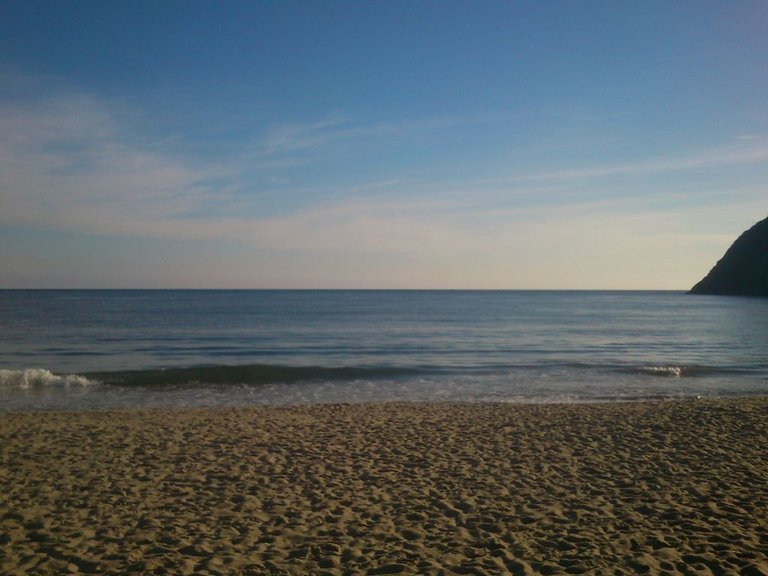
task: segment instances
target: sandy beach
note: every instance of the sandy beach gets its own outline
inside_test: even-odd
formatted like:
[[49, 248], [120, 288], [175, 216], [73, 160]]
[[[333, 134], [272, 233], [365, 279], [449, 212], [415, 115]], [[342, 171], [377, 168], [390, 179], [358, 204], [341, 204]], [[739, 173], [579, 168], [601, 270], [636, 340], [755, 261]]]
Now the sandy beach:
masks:
[[13, 413], [0, 415], [0, 574], [244, 574], [726, 574], [758, 576], [768, 571], [768, 399], [589, 405], [407, 404], [72, 413]]

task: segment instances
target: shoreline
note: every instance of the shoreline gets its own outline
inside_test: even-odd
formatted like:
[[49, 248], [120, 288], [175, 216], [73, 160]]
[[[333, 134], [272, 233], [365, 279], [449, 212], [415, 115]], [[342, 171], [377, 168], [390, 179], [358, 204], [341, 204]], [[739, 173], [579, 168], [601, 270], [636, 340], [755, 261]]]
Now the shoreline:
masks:
[[53, 405], [0, 407], [0, 416], [9, 415], [72, 414], [136, 414], [234, 411], [241, 410], [304, 409], [338, 407], [411, 406], [432, 406], [438, 408], [457, 406], [519, 406], [523, 407], [552, 406], [586, 406], [668, 404], [735, 402], [768, 401], [768, 392], [759, 391], [751, 393], [710, 395], [634, 396], [618, 398], [609, 397], [554, 399], [548, 398], [496, 400], [474, 399], [384, 399], [339, 401], [335, 399], [310, 401], [304, 400], [271, 401], [259, 402], [250, 401], [232, 402], [224, 401], [180, 403], [134, 403], [129, 400], [123, 404], [119, 401], [102, 405], [98, 403], [81, 405], [75, 408]]
[[744, 398], [560, 404], [404, 403], [119, 410], [82, 412], [6, 412], [0, 416], [0, 570], [9, 574], [77, 573], [256, 574], [641, 574], [768, 574], [768, 397]]

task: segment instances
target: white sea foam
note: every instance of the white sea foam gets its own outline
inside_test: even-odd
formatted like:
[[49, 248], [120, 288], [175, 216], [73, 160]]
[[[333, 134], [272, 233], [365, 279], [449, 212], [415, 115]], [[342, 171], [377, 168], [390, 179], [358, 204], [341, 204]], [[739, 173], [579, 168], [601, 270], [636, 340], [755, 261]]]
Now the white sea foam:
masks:
[[59, 375], [45, 369], [35, 368], [20, 370], [14, 370], [0, 369], [0, 389], [25, 389], [49, 387], [58, 387], [87, 386], [97, 383], [83, 376], [75, 374]]
[[676, 377], [678, 378], [686, 375], [687, 371], [686, 367], [682, 366], [668, 365], [670, 366], [646, 366], [640, 369], [640, 371], [647, 374], [663, 376]]

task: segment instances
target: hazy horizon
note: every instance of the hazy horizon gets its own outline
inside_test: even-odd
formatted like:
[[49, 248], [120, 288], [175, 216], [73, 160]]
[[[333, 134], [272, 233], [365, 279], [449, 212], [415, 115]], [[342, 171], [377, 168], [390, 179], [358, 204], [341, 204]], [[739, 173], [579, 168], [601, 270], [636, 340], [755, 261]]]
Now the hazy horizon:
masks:
[[[156, 291], [179, 292], [185, 291], [196, 292], [217, 291], [224, 292], [228, 291], [257, 292], [288, 292], [293, 291], [302, 292], [367, 292], [507, 292], [558, 292], [633, 293], [653, 292], [676, 293], [687, 293], [687, 290], [667, 289], [569, 289], [509, 288], [346, 288], [342, 287], [332, 288], [199, 288], [179, 287], [157, 288], [122, 288], [118, 287], [102, 288], [38, 287], [40, 288], [0, 288], [0, 291], [12, 291], [19, 292], [28, 291], [73, 292], [78, 291], [85, 292], [89, 291], [100, 292], [129, 292]], [[742, 297], [740, 294], [734, 297]]]
[[768, 215], [768, 34], [768, 3], [758, 1], [712, 2], [385, 2], [263, 3], [241, 2], [78, 2], [59, 4], [34, 0], [0, 2], [0, 288], [296, 289], [687, 290], [706, 275], [738, 235]]

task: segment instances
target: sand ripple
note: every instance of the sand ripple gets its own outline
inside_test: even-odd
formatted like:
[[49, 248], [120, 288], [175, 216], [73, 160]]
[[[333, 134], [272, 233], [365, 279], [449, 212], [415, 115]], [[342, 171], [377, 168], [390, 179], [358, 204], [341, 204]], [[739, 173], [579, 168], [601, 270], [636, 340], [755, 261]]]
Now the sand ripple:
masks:
[[396, 404], [140, 412], [4, 414], [0, 420], [0, 571], [4, 574], [373, 574], [672, 574], [768, 576], [768, 399], [593, 405], [456, 405]]

